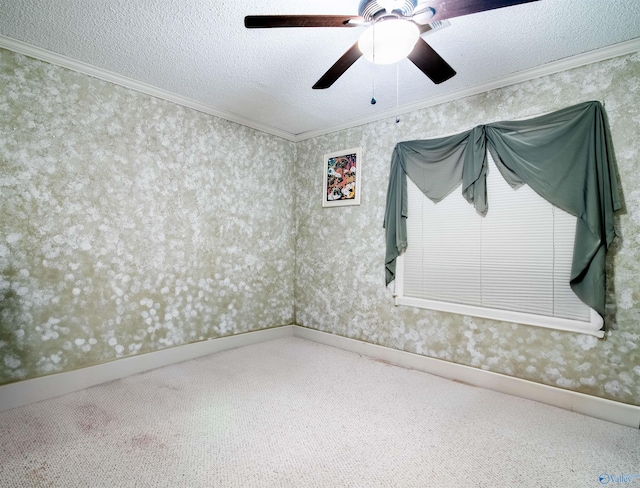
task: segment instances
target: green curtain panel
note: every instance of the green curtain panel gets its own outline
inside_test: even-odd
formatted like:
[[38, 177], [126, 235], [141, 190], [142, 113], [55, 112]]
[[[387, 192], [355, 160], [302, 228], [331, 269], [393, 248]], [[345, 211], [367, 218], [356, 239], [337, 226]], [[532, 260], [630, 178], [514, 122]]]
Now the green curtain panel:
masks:
[[613, 161], [613, 155], [605, 124], [604, 111], [600, 102], [591, 101], [528, 120], [499, 122], [480, 126], [456, 135], [430, 140], [402, 142], [396, 145], [392, 157], [384, 223], [386, 238], [386, 284], [395, 278], [396, 259], [407, 247], [406, 221], [407, 215], [407, 176], [434, 202], [440, 201], [461, 184], [463, 196], [482, 216], [487, 212], [486, 173], [488, 148], [504, 178], [514, 189], [525, 183], [549, 202], [577, 217], [577, 222], [570, 285], [579, 298], [604, 317], [605, 306], [605, 254], [615, 235], [613, 213], [622, 207]]

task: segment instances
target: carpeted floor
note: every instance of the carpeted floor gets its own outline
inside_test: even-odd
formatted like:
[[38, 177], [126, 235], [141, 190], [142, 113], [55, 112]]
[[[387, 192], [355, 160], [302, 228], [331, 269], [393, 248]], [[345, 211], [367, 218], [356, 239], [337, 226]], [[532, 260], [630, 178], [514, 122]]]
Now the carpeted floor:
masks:
[[599, 475], [630, 476], [628, 483], [609, 478], [609, 484], [640, 487], [640, 431], [518, 398], [469, 386], [415, 371], [391, 366], [366, 357], [295, 338], [286, 338], [228, 351], [123, 379], [48, 401], [0, 413], [0, 487], [386, 487], [578, 487], [601, 486]]

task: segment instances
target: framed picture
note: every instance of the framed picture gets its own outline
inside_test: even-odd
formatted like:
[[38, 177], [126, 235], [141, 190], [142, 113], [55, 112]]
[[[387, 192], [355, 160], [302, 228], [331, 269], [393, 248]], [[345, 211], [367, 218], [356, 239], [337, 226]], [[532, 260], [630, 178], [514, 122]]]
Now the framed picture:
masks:
[[360, 205], [361, 183], [361, 167], [362, 149], [358, 147], [330, 153], [324, 155], [323, 162], [323, 194], [322, 207], [328, 207], [354, 205]]

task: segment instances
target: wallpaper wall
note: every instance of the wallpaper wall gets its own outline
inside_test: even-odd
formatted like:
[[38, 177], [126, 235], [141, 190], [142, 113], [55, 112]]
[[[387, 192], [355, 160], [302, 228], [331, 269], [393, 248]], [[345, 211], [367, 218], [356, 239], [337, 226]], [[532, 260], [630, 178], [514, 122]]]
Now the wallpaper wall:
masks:
[[[399, 124], [390, 119], [295, 143], [0, 49], [0, 223], [0, 384], [77, 368], [190, 342], [292, 323], [353, 338], [640, 406], [640, 144], [640, 58], [637, 54], [595, 64], [403, 115]], [[607, 320], [612, 327], [604, 340], [532, 327], [393, 305], [392, 289], [384, 286], [384, 242], [382, 226], [391, 152], [397, 141], [427, 138], [465, 130], [481, 123], [532, 116], [595, 98], [604, 102], [609, 119], [626, 208], [617, 214], [618, 239], [608, 257]], [[355, 146], [364, 147], [362, 205], [353, 207], [321, 208], [322, 154]]]
[[293, 323], [294, 227], [293, 223], [294, 183], [285, 170], [295, 165], [295, 144], [235, 124], [0, 49], [0, 319], [0, 384], [80, 367], [199, 340]]
[[[564, 72], [407, 114], [396, 125], [395, 120], [382, 121], [300, 142], [297, 154], [311, 156], [298, 159], [298, 193], [319, 197], [297, 200], [296, 290], [297, 324], [304, 326], [390, 347], [632, 404], [640, 404], [640, 217], [640, 56], [635, 54]], [[429, 138], [462, 131], [483, 123], [534, 116], [588, 100], [604, 101], [612, 135], [625, 207], [617, 216], [618, 239], [608, 257], [607, 320], [612, 328], [605, 339], [465, 316], [393, 305], [392, 288], [384, 288], [384, 239], [382, 228], [390, 159], [395, 144], [400, 141]], [[322, 184], [321, 160], [324, 153], [354, 146], [363, 147], [362, 206], [356, 207], [321, 208], [319, 203]]]

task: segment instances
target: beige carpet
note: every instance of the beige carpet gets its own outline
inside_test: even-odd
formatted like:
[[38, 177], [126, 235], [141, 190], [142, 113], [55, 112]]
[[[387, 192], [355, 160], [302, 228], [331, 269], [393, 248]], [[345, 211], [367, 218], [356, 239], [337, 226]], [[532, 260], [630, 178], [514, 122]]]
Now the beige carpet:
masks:
[[630, 476], [629, 482], [616, 482], [611, 477], [609, 486], [640, 486], [640, 443], [640, 431], [514, 397], [468, 386], [430, 375], [381, 363], [366, 357], [295, 338], [285, 338], [217, 354], [123, 379], [45, 402], [0, 413], [0, 486], [7, 487], [412, 487], [578, 487], [601, 486], [599, 475]]

